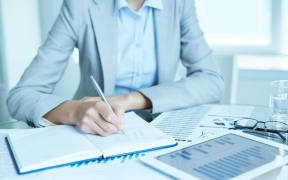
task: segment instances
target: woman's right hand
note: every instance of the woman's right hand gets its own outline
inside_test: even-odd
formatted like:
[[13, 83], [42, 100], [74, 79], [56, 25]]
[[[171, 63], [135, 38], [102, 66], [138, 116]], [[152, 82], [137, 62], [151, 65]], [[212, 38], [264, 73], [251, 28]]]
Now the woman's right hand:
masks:
[[103, 136], [107, 136], [122, 130], [124, 123], [124, 116], [125, 110], [115, 105], [111, 104], [113, 110], [109, 109], [105, 103], [105, 102], [100, 99], [101, 98], [90, 97], [92, 98], [87, 97], [82, 99], [80, 104], [76, 109], [73, 114], [73, 120], [75, 123], [83, 132], [91, 134], [95, 134]]
[[124, 116], [125, 110], [120, 107], [116, 105], [111, 104], [113, 111], [109, 109], [103, 101], [98, 97], [86, 97], [78, 101], [69, 101], [65, 102], [49, 112], [44, 116], [44, 118], [55, 124], [59, 124], [74, 125], [79, 127], [83, 132], [103, 136], [107, 136], [122, 130], [124, 123]]
[[57, 107], [46, 114], [44, 118], [50, 121], [55, 124], [60, 124], [75, 125], [79, 127], [82, 131], [86, 133], [95, 134], [103, 136], [107, 136], [116, 132], [122, 129], [124, 125], [124, 114], [126, 110], [132, 110], [147, 109], [152, 108], [152, 102], [145, 96], [137, 91], [132, 93], [113, 96], [106, 97], [114, 110], [110, 110], [102, 100], [98, 97], [85, 97], [78, 101], [67, 101], [63, 103]]

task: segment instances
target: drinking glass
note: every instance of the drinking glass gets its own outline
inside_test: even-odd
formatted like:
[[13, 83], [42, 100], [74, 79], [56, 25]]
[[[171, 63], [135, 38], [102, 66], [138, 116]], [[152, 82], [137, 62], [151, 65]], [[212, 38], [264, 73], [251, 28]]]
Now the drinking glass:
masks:
[[271, 82], [271, 90], [270, 102], [271, 114], [271, 118], [275, 121], [288, 121], [288, 80], [278, 80], [280, 81], [275, 81]]
[[[288, 80], [279, 80], [277, 81], [272, 81], [271, 84], [270, 106], [270, 110], [271, 114], [270, 117], [270, 121], [278, 122], [282, 122], [283, 123], [288, 124]], [[277, 126], [281, 125], [281, 123], [275, 123], [275, 126]], [[288, 137], [288, 135], [286, 132], [285, 136]], [[277, 129], [282, 128], [280, 127], [276, 127]]]

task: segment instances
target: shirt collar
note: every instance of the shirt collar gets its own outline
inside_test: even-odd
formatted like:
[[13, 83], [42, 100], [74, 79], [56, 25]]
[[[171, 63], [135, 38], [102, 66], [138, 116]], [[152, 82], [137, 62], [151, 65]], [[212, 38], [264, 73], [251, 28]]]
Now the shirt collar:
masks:
[[162, 0], [145, 0], [144, 5], [143, 3], [144, 8], [146, 6], [157, 9], [162, 10], [163, 9], [163, 5]]
[[116, 8], [118, 11], [122, 9], [123, 8], [128, 7], [128, 4], [126, 0], [117, 0], [116, 3]]
[[[163, 9], [163, 5], [162, 0], [145, 0], [144, 5], [143, 3], [143, 7], [149, 7], [161, 10]], [[122, 9], [123, 8], [129, 7], [127, 1], [125, 0], [117, 0], [116, 7], [116, 8], [118, 11]]]

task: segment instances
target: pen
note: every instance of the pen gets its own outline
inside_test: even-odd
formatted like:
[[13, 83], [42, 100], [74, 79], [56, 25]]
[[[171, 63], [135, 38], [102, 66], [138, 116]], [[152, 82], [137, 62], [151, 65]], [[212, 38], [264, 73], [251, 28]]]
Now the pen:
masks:
[[[100, 97], [105, 103], [108, 108], [112, 111], [113, 111], [112, 107], [106, 98], [100, 87], [94, 77], [91, 75], [90, 78], [93, 83], [93, 85], [97, 91]], [[122, 134], [124, 134], [124, 132], [125, 131], [121, 130]]]

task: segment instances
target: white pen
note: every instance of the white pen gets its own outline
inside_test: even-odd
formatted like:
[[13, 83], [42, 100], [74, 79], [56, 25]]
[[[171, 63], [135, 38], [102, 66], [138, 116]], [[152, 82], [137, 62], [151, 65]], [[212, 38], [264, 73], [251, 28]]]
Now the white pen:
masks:
[[[110, 110], [113, 111], [112, 107], [106, 98], [100, 87], [94, 77], [91, 75], [90, 78], [93, 83], [93, 85], [97, 91], [100, 97], [105, 103]], [[124, 131], [122, 130], [121, 131], [124, 135]]]

